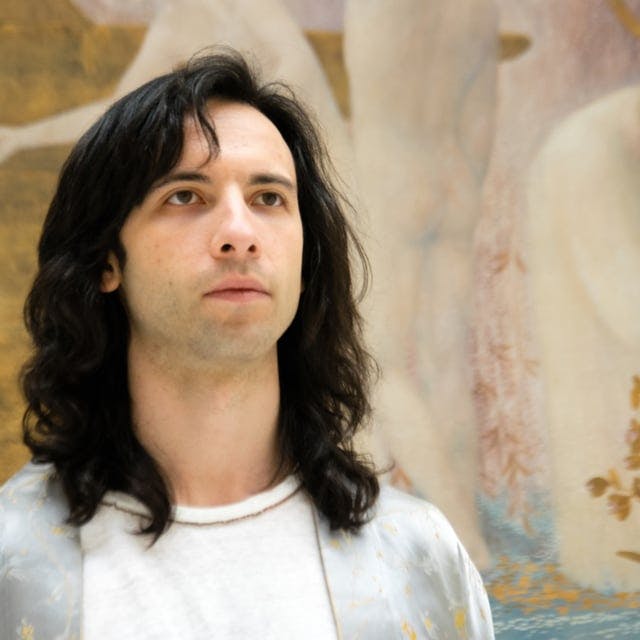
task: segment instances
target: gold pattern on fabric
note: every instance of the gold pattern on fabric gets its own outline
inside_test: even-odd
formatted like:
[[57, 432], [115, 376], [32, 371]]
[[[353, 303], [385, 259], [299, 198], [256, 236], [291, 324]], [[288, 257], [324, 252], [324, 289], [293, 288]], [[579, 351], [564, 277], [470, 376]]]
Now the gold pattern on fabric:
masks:
[[455, 610], [454, 615], [454, 622], [456, 630], [461, 638], [465, 640], [468, 638], [466, 620], [466, 614], [465, 609], [460, 607]]
[[415, 640], [417, 639], [417, 635], [415, 631], [410, 624], [406, 621], [404, 621], [402, 625], [402, 630], [406, 637], [410, 639], [411, 640]]
[[21, 640], [34, 640], [34, 627], [26, 621], [22, 619], [20, 630], [20, 636]]

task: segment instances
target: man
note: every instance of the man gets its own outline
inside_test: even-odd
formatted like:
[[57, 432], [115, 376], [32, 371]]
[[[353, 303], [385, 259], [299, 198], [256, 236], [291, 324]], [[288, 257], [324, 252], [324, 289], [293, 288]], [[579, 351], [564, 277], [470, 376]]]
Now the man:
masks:
[[365, 257], [346, 220], [340, 198], [328, 177], [324, 151], [309, 116], [285, 87], [260, 84], [239, 54], [229, 52], [201, 57], [123, 97], [81, 138], [64, 166], [39, 243], [39, 269], [24, 312], [35, 349], [21, 379], [28, 405], [23, 434], [35, 460], [6, 484], [0, 498], [0, 603], [2, 638], [208, 638], [212, 637], [307, 638], [493, 638], [489, 606], [478, 574], [444, 517], [428, 504], [387, 488], [380, 492], [374, 470], [352, 450], [352, 437], [369, 414], [368, 385], [374, 367], [362, 341], [348, 256]]

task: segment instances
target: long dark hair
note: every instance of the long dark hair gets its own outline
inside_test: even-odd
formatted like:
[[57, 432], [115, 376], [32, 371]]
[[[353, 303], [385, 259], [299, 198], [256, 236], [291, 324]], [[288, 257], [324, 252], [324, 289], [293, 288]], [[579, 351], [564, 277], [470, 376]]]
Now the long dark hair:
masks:
[[174, 168], [182, 153], [184, 118], [193, 114], [207, 136], [212, 152], [217, 149], [216, 133], [207, 115], [207, 101], [217, 97], [251, 105], [272, 121], [288, 145], [294, 159], [304, 236], [303, 275], [305, 287], [295, 319], [278, 343], [281, 402], [279, 433], [282, 460], [301, 476], [304, 487], [333, 528], [355, 530], [363, 524], [380, 488], [371, 464], [354, 452], [352, 439], [370, 413], [368, 391], [375, 364], [364, 347], [351, 261], [358, 258], [368, 274], [366, 257], [345, 216], [345, 202], [332, 183], [326, 151], [307, 112], [283, 84], [260, 84], [258, 76], [237, 52], [226, 50], [196, 57], [178, 70], [154, 79], [116, 102], [79, 140], [64, 166], [44, 224], [38, 249], [39, 269], [25, 304], [25, 323], [33, 339], [34, 353], [24, 367], [21, 380], [27, 406], [23, 420], [23, 436], [36, 462], [53, 462], [71, 507], [69, 521], [77, 525], [90, 520], [106, 490], [127, 491], [150, 509], [151, 521], [143, 530], [158, 538], [170, 523], [170, 492], [160, 469], [136, 437], [131, 418], [127, 367], [128, 321], [119, 296], [100, 292], [100, 284], [110, 250], [124, 266], [126, 256], [118, 235], [130, 211], [141, 203], [153, 183]]

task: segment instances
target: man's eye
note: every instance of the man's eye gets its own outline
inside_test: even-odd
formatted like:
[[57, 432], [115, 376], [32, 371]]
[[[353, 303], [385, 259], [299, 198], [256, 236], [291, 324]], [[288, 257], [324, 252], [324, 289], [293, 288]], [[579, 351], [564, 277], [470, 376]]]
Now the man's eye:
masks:
[[259, 195], [256, 200], [257, 204], [271, 207], [274, 206], [281, 206], [283, 203], [283, 198], [278, 193], [272, 192], [266, 192]]
[[169, 199], [168, 197], [167, 203], [175, 205], [187, 205], [194, 204], [201, 201], [198, 195], [192, 191], [188, 190], [182, 190], [175, 192]]

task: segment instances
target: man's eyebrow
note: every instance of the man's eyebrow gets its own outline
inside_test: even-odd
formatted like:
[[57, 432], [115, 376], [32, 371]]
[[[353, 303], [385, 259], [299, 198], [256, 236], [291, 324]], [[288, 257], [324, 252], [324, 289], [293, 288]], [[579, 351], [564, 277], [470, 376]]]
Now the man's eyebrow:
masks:
[[198, 172], [181, 171], [179, 172], [170, 173], [160, 178], [152, 185], [151, 190], [154, 190], [171, 183], [185, 181], [190, 182], [211, 183], [210, 179], [206, 174]]
[[272, 173], [259, 173], [257, 174], [252, 174], [249, 179], [248, 183], [250, 186], [274, 184], [278, 184], [292, 191], [296, 191], [296, 186], [290, 179], [280, 174]]
[[[168, 174], [159, 179], [151, 186], [151, 191], [175, 182], [190, 181], [211, 184], [211, 179], [207, 174], [198, 172], [186, 171], [181, 171]], [[292, 191], [296, 191], [296, 185], [286, 176], [276, 173], [257, 173], [250, 176], [248, 183], [250, 186], [274, 184], [278, 184]]]

